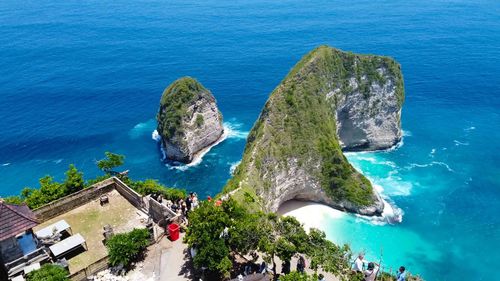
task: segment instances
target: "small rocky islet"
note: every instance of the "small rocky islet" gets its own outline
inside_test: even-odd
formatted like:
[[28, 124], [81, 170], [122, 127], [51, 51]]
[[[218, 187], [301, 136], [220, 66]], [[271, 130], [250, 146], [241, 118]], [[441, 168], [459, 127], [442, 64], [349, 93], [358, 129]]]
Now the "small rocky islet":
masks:
[[224, 132], [222, 115], [217, 106], [216, 101], [211, 92], [195, 79], [190, 77], [182, 77], [174, 82], [166, 88], [162, 95], [159, 110], [157, 116], [157, 129], [158, 133], [161, 137], [161, 143], [167, 159], [184, 163], [190, 163], [194, 159], [196, 155], [216, 142], [222, 137]]
[[[357, 171], [343, 155], [343, 151], [362, 151], [386, 149], [396, 145], [401, 139], [401, 111], [404, 100], [404, 84], [400, 66], [394, 59], [382, 56], [357, 54], [346, 52], [327, 46], [320, 46], [307, 54], [297, 63], [270, 95], [248, 137], [242, 160], [223, 190], [253, 209], [275, 212], [285, 202], [294, 199], [321, 203], [340, 210], [372, 216], [382, 214], [384, 203], [367, 178]], [[171, 84], [163, 93], [157, 118], [158, 130], [168, 159], [188, 163], [192, 160], [194, 155], [217, 141], [223, 135], [222, 115], [217, 108], [213, 95], [193, 78], [184, 77]]]

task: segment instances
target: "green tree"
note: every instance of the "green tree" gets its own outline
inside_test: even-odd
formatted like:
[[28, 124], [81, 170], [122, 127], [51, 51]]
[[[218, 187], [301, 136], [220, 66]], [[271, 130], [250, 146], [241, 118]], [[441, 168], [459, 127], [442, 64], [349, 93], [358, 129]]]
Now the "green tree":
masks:
[[150, 236], [147, 229], [135, 229], [130, 232], [115, 235], [106, 242], [106, 246], [108, 250], [109, 258], [109, 263], [113, 266], [122, 264], [126, 267], [128, 267], [132, 261], [136, 260], [143, 252], [145, 248], [149, 245], [149, 240]]
[[83, 177], [83, 173], [77, 170], [77, 169], [74, 164], [70, 164], [68, 169], [66, 173], [65, 172], [66, 178], [64, 184], [64, 185], [66, 189], [66, 194], [70, 194], [79, 191], [83, 189], [85, 185]]
[[97, 162], [97, 167], [106, 173], [114, 173], [113, 169], [124, 164], [125, 155], [116, 154], [109, 152], [105, 152], [105, 158], [98, 161]]
[[27, 274], [26, 279], [28, 281], [68, 281], [71, 280], [67, 277], [69, 273], [67, 270], [62, 267], [58, 265], [50, 264], [45, 264], [39, 269], [31, 272]]

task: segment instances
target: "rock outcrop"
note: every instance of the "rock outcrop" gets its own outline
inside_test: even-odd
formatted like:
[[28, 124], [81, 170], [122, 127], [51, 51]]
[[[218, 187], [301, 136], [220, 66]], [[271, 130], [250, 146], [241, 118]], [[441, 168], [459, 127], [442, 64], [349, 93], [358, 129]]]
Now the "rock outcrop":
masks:
[[391, 58], [378, 56], [353, 54], [325, 46], [321, 46], [303, 57], [271, 94], [249, 135], [242, 161], [236, 170], [233, 177], [224, 188], [225, 192], [236, 190], [233, 196], [248, 203], [248, 206], [269, 211], [276, 211], [282, 203], [294, 199], [319, 202], [338, 209], [366, 215], [380, 215], [383, 210], [383, 202], [368, 180], [351, 166], [343, 154], [342, 150], [360, 150], [383, 149], [392, 146], [401, 139], [400, 117], [404, 96], [404, 88], [400, 66]]
[[177, 80], [165, 89], [161, 98], [159, 111], [157, 115], [157, 119], [158, 125], [157, 130], [161, 138], [161, 142], [167, 159], [180, 162], [187, 163], [191, 162], [197, 153], [205, 149], [220, 139], [224, 131], [222, 121], [222, 115], [217, 107], [215, 99], [211, 92], [204, 87], [197, 81], [190, 77], [184, 77]]

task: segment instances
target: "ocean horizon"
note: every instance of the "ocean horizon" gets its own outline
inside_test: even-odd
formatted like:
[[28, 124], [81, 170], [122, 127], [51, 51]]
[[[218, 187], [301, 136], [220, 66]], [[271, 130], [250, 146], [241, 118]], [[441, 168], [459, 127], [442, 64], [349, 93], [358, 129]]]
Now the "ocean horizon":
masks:
[[[383, 262], [386, 270], [405, 265], [410, 272], [421, 275], [426, 280], [491, 280], [496, 274], [495, 261], [500, 259], [500, 219], [498, 213], [500, 202], [500, 77], [500, 2], [492, 0], [476, 1], [455, 0], [421, 1], [265, 1], [199, 1], [119, 0], [111, 2], [94, 1], [5, 1], [0, 2], [0, 161], [0, 196], [17, 195], [25, 187], [38, 187], [38, 179], [48, 174], [61, 181], [69, 164], [75, 164], [89, 179], [102, 174], [94, 163], [108, 151], [126, 155], [125, 166], [133, 179], [155, 178], [164, 185], [194, 191], [202, 198], [218, 194], [241, 159], [248, 134], [270, 94], [302, 56], [319, 45], [327, 45], [347, 51], [393, 57], [401, 64], [405, 85], [406, 97], [402, 112], [403, 141], [399, 146], [388, 151], [345, 153], [351, 164], [369, 178], [388, 203], [402, 215], [402, 222], [393, 224], [345, 213], [323, 213], [320, 222], [332, 242], [349, 244], [354, 252], [366, 252], [369, 259]], [[196, 165], [178, 167], [163, 163], [160, 147], [153, 134], [161, 95], [166, 86], [181, 76], [193, 76], [213, 93], [223, 115], [227, 138], [209, 150]]]

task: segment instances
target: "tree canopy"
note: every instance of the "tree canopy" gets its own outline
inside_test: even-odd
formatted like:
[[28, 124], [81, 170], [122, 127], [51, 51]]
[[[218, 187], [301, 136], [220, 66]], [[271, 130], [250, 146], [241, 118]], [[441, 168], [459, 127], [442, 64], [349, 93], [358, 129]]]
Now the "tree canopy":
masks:
[[350, 253], [348, 246], [340, 247], [327, 240], [324, 233], [315, 229], [308, 234], [300, 223], [294, 217], [282, 217], [272, 213], [268, 214], [260, 212], [250, 212], [236, 201], [230, 199], [217, 206], [211, 202], [204, 202], [190, 214], [190, 224], [185, 239], [189, 246], [195, 248], [197, 253], [194, 258], [194, 264], [198, 267], [205, 267], [209, 271], [223, 277], [228, 277], [235, 255], [243, 256], [255, 251], [259, 252], [268, 263], [273, 263], [273, 271], [275, 267], [275, 256], [285, 263], [290, 261], [294, 255], [303, 254], [312, 260], [311, 268], [315, 270], [321, 269], [336, 274], [343, 274], [349, 267], [347, 260]]
[[106, 173], [110, 173], [113, 172], [113, 169], [124, 164], [125, 155], [116, 154], [111, 152], [105, 152], [105, 158], [98, 161], [97, 162], [97, 167]]

